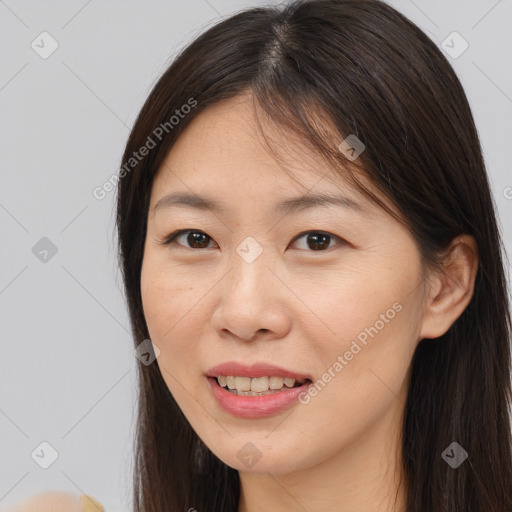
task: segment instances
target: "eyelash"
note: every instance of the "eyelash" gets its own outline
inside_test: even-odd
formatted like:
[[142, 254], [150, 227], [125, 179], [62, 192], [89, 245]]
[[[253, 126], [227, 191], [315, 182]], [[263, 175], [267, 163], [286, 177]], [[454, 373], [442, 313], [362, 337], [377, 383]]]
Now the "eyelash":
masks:
[[[180, 235], [188, 233], [200, 233], [206, 235], [210, 240], [214, 240], [201, 230], [189, 229], [179, 230], [172, 233], [162, 241], [161, 240], [160, 244], [166, 246], [178, 243], [175, 241]], [[305, 235], [312, 234], [318, 234], [325, 235], [339, 241], [339, 242], [343, 243], [346, 241], [341, 238], [333, 234], [324, 231], [318, 230], [308, 230], [300, 233], [293, 238], [292, 243], [299, 239]], [[198, 249], [177, 244], [181, 247], [195, 251], [203, 250], [207, 250], [207, 248]], [[306, 252], [326, 252], [333, 248], [331, 246], [327, 249], [323, 249], [315, 251], [311, 250], [306, 250]]]

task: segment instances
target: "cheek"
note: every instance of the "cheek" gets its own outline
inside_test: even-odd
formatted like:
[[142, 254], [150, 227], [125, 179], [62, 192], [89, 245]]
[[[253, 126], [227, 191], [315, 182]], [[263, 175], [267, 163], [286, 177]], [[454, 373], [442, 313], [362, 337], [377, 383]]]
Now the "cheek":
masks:
[[[404, 301], [401, 311], [389, 312], [388, 323], [374, 325], [377, 321], [370, 315], [371, 323], [347, 327], [345, 322], [339, 325], [339, 334], [336, 340], [319, 342], [316, 349], [323, 366], [323, 373], [318, 374], [309, 393], [302, 398], [301, 408], [297, 415], [307, 419], [296, 425], [287, 425], [290, 440], [299, 438], [312, 444], [314, 450], [313, 459], [320, 461], [336, 450], [357, 442], [365, 432], [378, 422], [400, 422], [396, 412], [405, 400], [406, 382], [410, 362], [415, 346], [413, 342], [415, 309], [413, 304]], [[289, 446], [292, 453], [295, 447]], [[385, 307], [381, 312], [387, 314]], [[364, 336], [356, 337], [363, 332]], [[360, 342], [366, 338], [365, 343]]]
[[305, 321], [302, 325], [306, 339], [315, 341], [309, 345], [318, 361], [317, 367], [317, 389], [304, 401], [316, 402], [319, 410], [331, 403], [339, 404], [344, 411], [351, 410], [355, 413], [343, 420], [356, 424], [363, 422], [361, 417], [384, 410], [401, 390], [416, 345], [421, 313], [421, 288], [418, 284], [420, 277], [419, 268], [413, 264], [400, 269], [375, 265], [364, 271], [347, 270], [346, 274], [330, 282], [325, 294], [318, 294], [316, 303], [318, 316], [313, 322]]
[[[158, 346], [161, 352], [159, 359], [167, 365], [171, 364], [176, 358], [183, 359], [197, 351], [198, 342], [201, 338], [201, 304], [198, 289], [185, 281], [177, 271], [164, 270], [148, 262], [144, 262], [141, 277], [141, 294], [144, 314], [151, 340]], [[180, 334], [186, 329], [187, 336]]]
[[304, 339], [315, 340], [315, 344], [324, 355], [322, 362], [326, 365], [325, 355], [342, 354], [351, 348], [353, 341], [357, 341], [361, 347], [368, 346], [373, 339], [387, 340], [389, 346], [398, 344], [400, 338], [409, 339], [403, 332], [405, 328], [409, 332], [404, 317], [417, 316], [419, 310], [415, 304], [418, 300], [416, 290], [419, 277], [419, 263], [410, 260], [407, 264], [393, 265], [391, 257], [381, 258], [356, 256], [351, 260], [347, 260], [342, 267], [328, 273], [311, 274], [307, 278], [299, 277], [289, 285], [297, 296], [308, 306], [309, 310], [295, 319], [305, 333]]
[[199, 318], [201, 314], [201, 302], [198, 303], [197, 290], [189, 285], [179, 283], [179, 279], [171, 278], [169, 272], [157, 271], [149, 265], [144, 265], [141, 277], [141, 291], [144, 313], [150, 338], [160, 351], [156, 363], [167, 386], [180, 408], [189, 419], [193, 418], [202, 411], [194, 409], [194, 402], [191, 397], [200, 396], [200, 391], [196, 389], [199, 383], [189, 370], [197, 364], [201, 352], [200, 343], [204, 321]]

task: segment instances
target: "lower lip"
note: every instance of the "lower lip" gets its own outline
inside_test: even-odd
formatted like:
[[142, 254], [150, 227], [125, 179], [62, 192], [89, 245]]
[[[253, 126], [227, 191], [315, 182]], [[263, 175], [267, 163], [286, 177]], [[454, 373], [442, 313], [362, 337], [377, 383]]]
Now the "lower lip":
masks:
[[275, 393], [261, 396], [242, 396], [231, 393], [217, 383], [216, 378], [211, 377], [207, 377], [207, 379], [213, 394], [222, 408], [231, 414], [243, 418], [254, 418], [271, 416], [282, 411], [297, 401], [301, 393], [306, 391], [311, 383], [309, 381], [300, 386]]

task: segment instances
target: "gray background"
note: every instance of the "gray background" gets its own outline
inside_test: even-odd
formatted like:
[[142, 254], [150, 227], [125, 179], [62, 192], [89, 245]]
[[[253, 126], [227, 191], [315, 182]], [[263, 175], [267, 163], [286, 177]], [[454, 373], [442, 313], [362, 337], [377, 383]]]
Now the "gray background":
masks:
[[[94, 198], [91, 191], [117, 172], [126, 138], [145, 97], [180, 48], [222, 17], [248, 6], [262, 5], [273, 2], [213, 0], [167, 1], [0, 1], [0, 103], [1, 121], [0, 256], [0, 342], [0, 510], [34, 494], [49, 489], [91, 494], [104, 504], [108, 512], [131, 510], [131, 454], [135, 398], [135, 360], [117, 263], [114, 230], [114, 191], [101, 201]], [[441, 47], [449, 34], [456, 30], [470, 45], [458, 58], [449, 57], [468, 95], [478, 127], [508, 249], [512, 251], [512, 177], [509, 164], [512, 126], [512, 79], [511, 68], [512, 0], [478, 0], [468, 1], [397, 0], [388, 2], [415, 22]], [[30, 45], [45, 30], [58, 42], [58, 49], [44, 60]], [[50, 462], [51, 451], [40, 444], [46, 440], [58, 453], [57, 461], [44, 470], [34, 460]], [[56, 254], [40, 252], [49, 247], [46, 236], [57, 249]], [[44, 49], [50, 49], [50, 40], [45, 38]], [[453, 42], [454, 50], [461, 49], [460, 42]]]

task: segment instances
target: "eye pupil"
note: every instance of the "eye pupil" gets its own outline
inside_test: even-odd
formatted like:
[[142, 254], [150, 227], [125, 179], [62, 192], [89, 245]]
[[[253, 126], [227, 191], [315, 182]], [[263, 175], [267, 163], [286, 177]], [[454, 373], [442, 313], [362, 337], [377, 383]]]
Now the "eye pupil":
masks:
[[[210, 238], [204, 233], [191, 231], [190, 233], [189, 231], [187, 238], [187, 242], [191, 247], [198, 248], [206, 248], [208, 245], [208, 240], [206, 239]], [[205, 247], [201, 246], [201, 241], [205, 241], [206, 240], [206, 245]]]
[[[325, 234], [321, 233], [314, 233], [308, 235], [307, 239], [308, 243], [308, 247], [315, 250], [328, 248], [329, 244], [330, 235]], [[313, 241], [313, 247], [310, 243], [310, 241]], [[327, 239], [327, 244], [326, 242]]]

